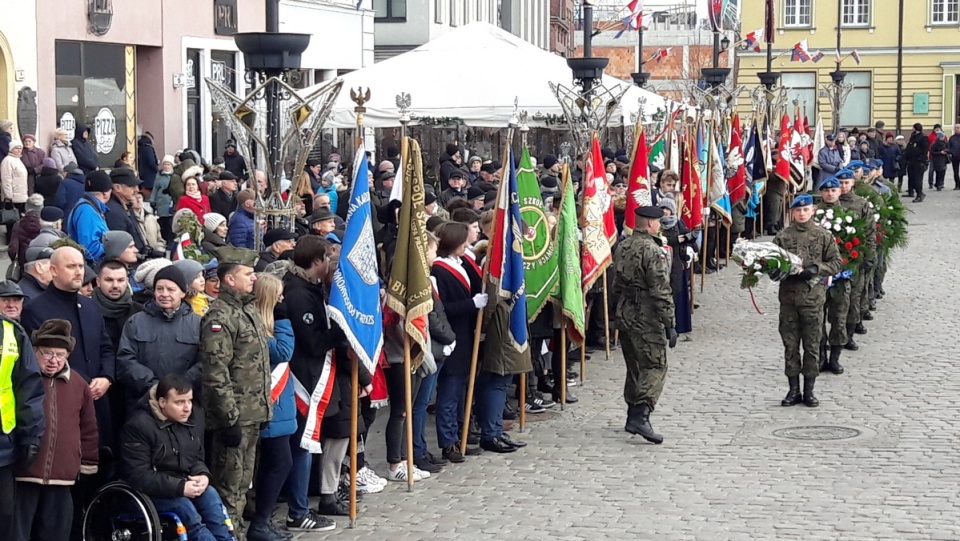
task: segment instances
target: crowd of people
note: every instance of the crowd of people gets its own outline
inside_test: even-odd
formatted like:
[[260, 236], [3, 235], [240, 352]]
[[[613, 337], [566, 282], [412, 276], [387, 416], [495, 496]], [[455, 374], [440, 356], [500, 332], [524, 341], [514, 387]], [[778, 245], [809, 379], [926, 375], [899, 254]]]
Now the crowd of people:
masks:
[[[0, 122], [0, 151], [10, 152], [0, 164], [3, 202], [19, 216], [6, 224], [11, 267], [0, 287], [4, 355], [0, 362], [0, 516], [13, 525], [14, 539], [76, 539], [83, 506], [103, 483], [119, 478], [151, 498], [158, 510], [178, 514], [192, 539], [287, 540], [289, 532], [334, 530], [332, 517], [349, 514], [348, 444], [351, 436], [351, 366], [358, 363], [361, 402], [358, 436], [364, 441], [381, 408], [389, 408], [385, 427], [387, 469], [376, 473], [361, 451], [356, 488], [360, 494], [376, 494], [392, 481], [422, 480], [482, 452], [511, 453], [527, 445], [508, 434], [523, 395], [525, 413], [535, 415], [578, 398], [564, 388], [577, 385], [576, 371], [561, 369], [558, 330], [550, 303], [530, 325], [531, 362], [522, 362], [496, 351], [484, 352], [477, 382], [475, 418], [463, 419], [476, 319], [488, 302], [481, 276], [504, 164], [447, 144], [439, 161], [437, 185], [426, 188], [425, 206], [435, 310], [429, 316], [431, 351], [413, 378], [414, 469], [408, 471], [404, 443], [405, 393], [401, 323], [393, 312], [384, 310], [385, 351], [372, 374], [357, 362], [342, 331], [327, 320], [325, 306], [343, 242], [352, 172], [335, 152], [272, 187], [264, 173], [251, 168], [232, 142], [212, 164], [190, 149], [160, 157], [149, 134], [140, 138], [136, 161], [129, 152], [108, 171], [99, 167], [82, 125], [72, 141], [59, 129], [48, 159], [30, 136], [11, 140], [8, 123]], [[693, 330], [690, 273], [718, 271], [725, 248], [716, 237], [689, 230], [679, 218], [679, 174], [653, 168], [652, 206], [638, 208], [637, 233], [622, 235], [630, 161], [625, 150], [604, 149], [603, 157], [621, 241], [608, 275], [615, 301], [604, 318], [601, 281], [590, 290], [585, 356], [604, 346], [607, 321], [618, 320], [627, 366], [628, 431], [660, 444], [649, 419], [664, 384], [667, 346]], [[383, 161], [369, 163], [373, 224], [382, 276], [386, 277], [397, 243], [397, 202], [389, 202], [400, 152], [387, 147]], [[848, 147], [831, 138], [821, 155], [821, 188], [830, 191], [849, 166], [882, 171], [883, 178], [898, 159], [870, 162], [873, 138], [868, 131], [865, 143]], [[783, 217], [771, 210], [763, 222], [747, 197], [734, 205], [729, 227], [733, 238], [783, 230]], [[560, 207], [561, 159], [544, 153], [536, 170], [549, 222], [555, 226]], [[268, 229], [254, 210], [272, 196], [288, 201], [297, 211], [289, 227]], [[314, 426], [303, 404], [321, 379], [330, 377], [321, 427]], [[830, 334], [828, 370], [843, 371], [832, 347], [853, 344], [852, 330]], [[571, 183], [578, 194], [585, 174], [583, 155], [571, 163]], [[281, 496], [288, 503], [283, 532], [272, 519]], [[650, 257], [664, 242], [670, 246], [671, 261]], [[426, 425], [433, 413], [438, 441], [428, 444]], [[322, 453], [317, 461], [307, 442], [317, 431]], [[828, 261], [815, 260], [813, 274], [834, 272]], [[793, 394], [795, 372], [788, 347], [788, 376]], [[640, 314], [648, 304], [658, 306], [655, 314]], [[467, 446], [461, 445], [464, 424], [469, 425]], [[319, 494], [319, 504], [311, 510], [309, 496]], [[322, 370], [330, 354], [335, 371]]]

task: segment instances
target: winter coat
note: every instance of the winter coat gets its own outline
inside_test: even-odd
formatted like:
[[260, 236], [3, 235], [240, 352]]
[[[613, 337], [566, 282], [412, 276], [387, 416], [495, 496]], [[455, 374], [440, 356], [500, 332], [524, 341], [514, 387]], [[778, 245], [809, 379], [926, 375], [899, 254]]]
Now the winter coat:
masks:
[[153, 190], [150, 197], [150, 202], [158, 217], [172, 217], [173, 213], [173, 200], [168, 191], [172, 173], [165, 173], [161, 171], [156, 176]]
[[94, 402], [89, 386], [80, 376], [74, 374], [66, 364], [63, 370], [51, 377], [44, 374], [43, 383], [45, 389], [43, 403], [46, 428], [40, 443], [40, 452], [36, 460], [27, 468], [19, 467], [16, 472], [16, 481], [47, 485], [69, 486], [74, 484], [79, 474], [91, 475], [97, 473], [99, 458], [98, 433]]
[[[685, 266], [688, 261], [686, 253], [686, 248], [691, 247], [696, 250], [696, 242], [690, 238], [690, 232], [686, 225], [679, 219], [677, 225], [669, 229], [665, 229], [661, 232], [666, 238], [671, 249], [672, 257], [672, 261], [670, 269], [670, 284], [673, 294], [677, 294], [682, 288], [683, 273]], [[682, 243], [679, 239], [680, 234], [686, 237]]]
[[447, 359], [439, 375], [466, 377], [469, 373], [473, 339], [478, 311], [473, 301], [473, 296], [480, 292], [479, 285], [474, 283], [468, 274], [466, 279], [462, 274], [450, 270], [451, 265], [443, 257], [432, 264], [431, 276], [435, 278], [437, 293], [442, 301], [448, 321], [456, 336], [457, 346]]
[[902, 151], [898, 144], [884, 144], [881, 149], [880, 154], [880, 159], [883, 160], [883, 177], [889, 179], [897, 177], [900, 170], [900, 163], [902, 159]]
[[43, 168], [43, 161], [46, 157], [46, 153], [40, 148], [35, 146], [31, 149], [23, 148], [20, 159], [27, 168], [28, 176], [28, 186], [30, 194], [34, 193], [35, 183], [36, 179]]
[[7, 251], [11, 260], [19, 260], [21, 264], [25, 263], [25, 253], [31, 242], [39, 235], [41, 228], [39, 211], [29, 211], [21, 219], [14, 224], [10, 235], [10, 239]]
[[[483, 342], [483, 355], [481, 361], [481, 370], [499, 375], [522, 374], [533, 370], [530, 348], [521, 353], [509, 344], [510, 309], [506, 303], [498, 303], [494, 302], [489, 304], [485, 310], [485, 338]], [[467, 350], [472, 352], [469, 348], [473, 343], [469, 343]], [[457, 350], [461, 347], [458, 339]]]
[[220, 214], [225, 217], [229, 218], [232, 213], [237, 210], [238, 201], [235, 193], [232, 194], [224, 191], [222, 189], [215, 192], [209, 196], [210, 209], [214, 212]]
[[921, 132], [914, 132], [910, 137], [909, 141], [904, 151], [904, 158], [907, 164], [922, 164], [925, 168], [928, 162], [929, 142], [928, 137]]
[[157, 154], [151, 137], [147, 135], [142, 135], [138, 142], [138, 169], [139, 177], [142, 181], [141, 188], [145, 189], [152, 190], [159, 170], [159, 166]]
[[85, 179], [83, 175], [78, 173], [69, 173], [60, 184], [54, 204], [64, 212], [65, 216], [69, 214], [76, 204], [85, 193]]
[[253, 214], [245, 209], [238, 209], [229, 220], [228, 233], [227, 239], [230, 244], [236, 247], [240, 247], [250, 249], [254, 249], [255, 243], [255, 227]]
[[25, 272], [24, 272], [18, 284], [25, 296], [25, 302], [28, 302], [40, 296], [45, 291], [46, 287], [41, 284], [35, 277]]
[[9, 152], [9, 146], [12, 141], [12, 134], [8, 132], [4, 131], [0, 131], [0, 156], [6, 156]]
[[200, 317], [193, 313], [191, 306], [185, 302], [171, 314], [167, 314], [153, 301], [149, 301], [143, 310], [129, 318], [124, 327], [117, 353], [117, 378], [126, 387], [128, 404], [132, 405], [139, 401], [148, 390], [167, 374], [178, 373], [187, 376], [194, 384], [194, 391], [199, 394], [201, 379], [201, 367], [199, 352]]
[[153, 386], [123, 427], [121, 434], [121, 477], [136, 490], [155, 498], [182, 498], [187, 477], [205, 475], [212, 480], [212, 476], [204, 461], [204, 417], [194, 408], [189, 419], [183, 423], [172, 421], [162, 414], [156, 396], [156, 386]]
[[[20, 356], [14, 365], [11, 375], [12, 389], [16, 402], [16, 427], [11, 433], [7, 434], [0, 431], [0, 467], [6, 467], [16, 463], [22, 448], [29, 445], [40, 445], [42, 437], [45, 433], [44, 402], [44, 383], [27, 333], [20, 325], [0, 314], [0, 321], [8, 321], [13, 323]], [[0, 340], [4, 329], [0, 326]]]
[[95, 150], [87, 138], [82, 137], [85, 132], [89, 135], [89, 127], [84, 124], [78, 124], [75, 131], [75, 137], [70, 143], [79, 167], [83, 170], [84, 174], [87, 174], [98, 169], [98, 162]]
[[0, 187], [2, 187], [2, 196], [4, 201], [10, 201], [16, 203], [25, 203], [29, 195], [28, 190], [28, 172], [26, 167], [20, 159], [21, 158], [12, 155], [8, 155], [0, 163]]
[[102, 234], [108, 230], [106, 216], [110, 211], [108, 207], [98, 199], [89, 194], [85, 194], [77, 203], [71, 212], [67, 221], [67, 234], [86, 249], [84, 256], [88, 262], [98, 262], [103, 256]]
[[50, 153], [51, 157], [60, 171], [65, 171], [68, 164], [73, 163], [77, 163], [77, 159], [70, 144], [55, 139], [51, 146]]
[[167, 190], [168, 195], [170, 196], [174, 204], [178, 203], [179, 198], [185, 194], [184, 183], [182, 176], [189, 169], [197, 165], [192, 159], [185, 159], [175, 167], [171, 176]]
[[132, 215], [137, 224], [141, 236], [147, 246], [156, 250], [161, 251], [165, 250], [165, 242], [162, 236], [158, 219], [152, 212], [148, 212], [145, 207], [138, 211], [133, 211]]
[[960, 160], [960, 134], [954, 134], [949, 137], [948, 142], [948, 149], [952, 160]]
[[240, 180], [247, 180], [249, 177], [246, 160], [237, 152], [231, 155], [224, 152], [223, 156], [224, 162], [224, 170], [231, 172]]
[[[272, 390], [272, 397], [279, 393], [273, 404], [273, 419], [261, 433], [261, 438], [272, 438], [290, 435], [297, 431], [297, 411], [294, 393], [294, 385], [288, 377], [282, 389]], [[295, 348], [295, 340], [290, 320], [282, 319], [274, 322], [274, 337], [268, 337], [268, 346], [270, 350], [270, 358], [271, 368], [277, 376], [271, 378], [275, 382], [282, 371], [277, 375], [277, 366], [284, 365], [289, 371], [289, 362]]]
[[226, 239], [210, 232], [205, 232], [203, 241], [202, 242], [202, 248], [205, 253], [210, 254], [214, 253], [215, 249], [227, 245]]
[[42, 167], [34, 182], [34, 192], [43, 195], [46, 206], [54, 206], [57, 194], [59, 190], [62, 179], [57, 168]]
[[935, 171], [945, 171], [950, 158], [946, 141], [939, 139], [933, 143], [930, 150], [932, 163]]
[[49, 227], [41, 227], [38, 233], [34, 239], [29, 242], [29, 247], [47, 247], [54, 242], [67, 236], [63, 231]]
[[817, 186], [827, 178], [836, 174], [843, 166], [843, 157], [842, 153], [838, 147], [831, 148], [825, 145], [818, 153], [817, 160], [820, 172], [817, 182]]
[[456, 339], [456, 335], [449, 323], [442, 301], [436, 293], [435, 286], [433, 295], [434, 309], [428, 315], [428, 323], [431, 342], [431, 350], [436, 361], [443, 361], [447, 356], [443, 354], [443, 348], [453, 343]]
[[186, 195], [179, 198], [175, 208], [175, 212], [182, 209], [189, 209], [196, 215], [202, 225], [202, 223], [206, 214], [211, 212], [210, 202], [207, 196], [201, 194], [200, 199], [198, 200]]
[[441, 186], [447, 186], [450, 176], [454, 171], [461, 170], [461, 167], [449, 155], [444, 155], [440, 161], [439, 181]]
[[107, 226], [111, 231], [124, 231], [131, 235], [137, 248], [141, 254], [150, 254], [139, 229], [136, 218], [132, 214], [128, 205], [120, 201], [115, 194], [112, 194], [107, 204], [108, 211], [105, 215]]

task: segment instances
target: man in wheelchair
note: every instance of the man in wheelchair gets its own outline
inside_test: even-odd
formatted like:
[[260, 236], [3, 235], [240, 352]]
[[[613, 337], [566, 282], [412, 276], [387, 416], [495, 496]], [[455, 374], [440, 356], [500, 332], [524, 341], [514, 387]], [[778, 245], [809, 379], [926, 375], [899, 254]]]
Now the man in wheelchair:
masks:
[[124, 426], [121, 434], [123, 479], [135, 489], [150, 497], [158, 513], [175, 513], [185, 525], [189, 541], [233, 541], [234, 537], [219, 494], [209, 485], [210, 473], [203, 461], [204, 430], [202, 416], [194, 415], [192, 382], [183, 375], [174, 373], [164, 377], [151, 389]]

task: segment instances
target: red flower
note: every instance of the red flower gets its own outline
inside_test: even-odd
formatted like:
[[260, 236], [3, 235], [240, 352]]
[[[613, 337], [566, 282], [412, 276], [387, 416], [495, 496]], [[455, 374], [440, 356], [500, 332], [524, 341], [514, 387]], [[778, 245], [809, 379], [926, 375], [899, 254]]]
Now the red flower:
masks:
[[853, 244], [851, 242], [847, 242], [844, 244], [844, 248], [849, 251], [850, 250], [853, 248]]
[[856, 237], [854, 237], [851, 242], [855, 246], [859, 246], [860, 242], [860, 239]]
[[849, 261], [846, 257], [842, 258], [842, 262], [844, 265], [848, 264]]
[[850, 252], [850, 254], [851, 258], [855, 259], [859, 257], [860, 253], [856, 250], [854, 250]]
[[841, 239], [837, 237], [835, 237], [835, 240], [836, 244], [840, 244], [841, 243]]

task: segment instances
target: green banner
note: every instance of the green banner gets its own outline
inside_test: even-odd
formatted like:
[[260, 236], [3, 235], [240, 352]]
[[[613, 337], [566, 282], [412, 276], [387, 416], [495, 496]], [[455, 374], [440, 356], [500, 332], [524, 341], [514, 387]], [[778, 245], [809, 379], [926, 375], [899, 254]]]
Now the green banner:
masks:
[[579, 222], [576, 207], [576, 196], [573, 189], [568, 168], [565, 164], [563, 173], [561, 211], [558, 220], [556, 238], [558, 265], [560, 272], [558, 292], [552, 298], [570, 324], [569, 329], [575, 342], [582, 342], [585, 328], [585, 314], [583, 293], [581, 281], [581, 260], [579, 234]]
[[517, 178], [517, 190], [522, 222], [521, 240], [524, 264], [524, 274], [527, 302], [527, 319], [532, 322], [540, 312], [556, 289], [559, 277], [559, 269], [557, 263], [556, 245], [551, 238], [551, 229], [544, 206], [538, 179], [534, 170], [528, 149], [524, 148], [521, 156]]

